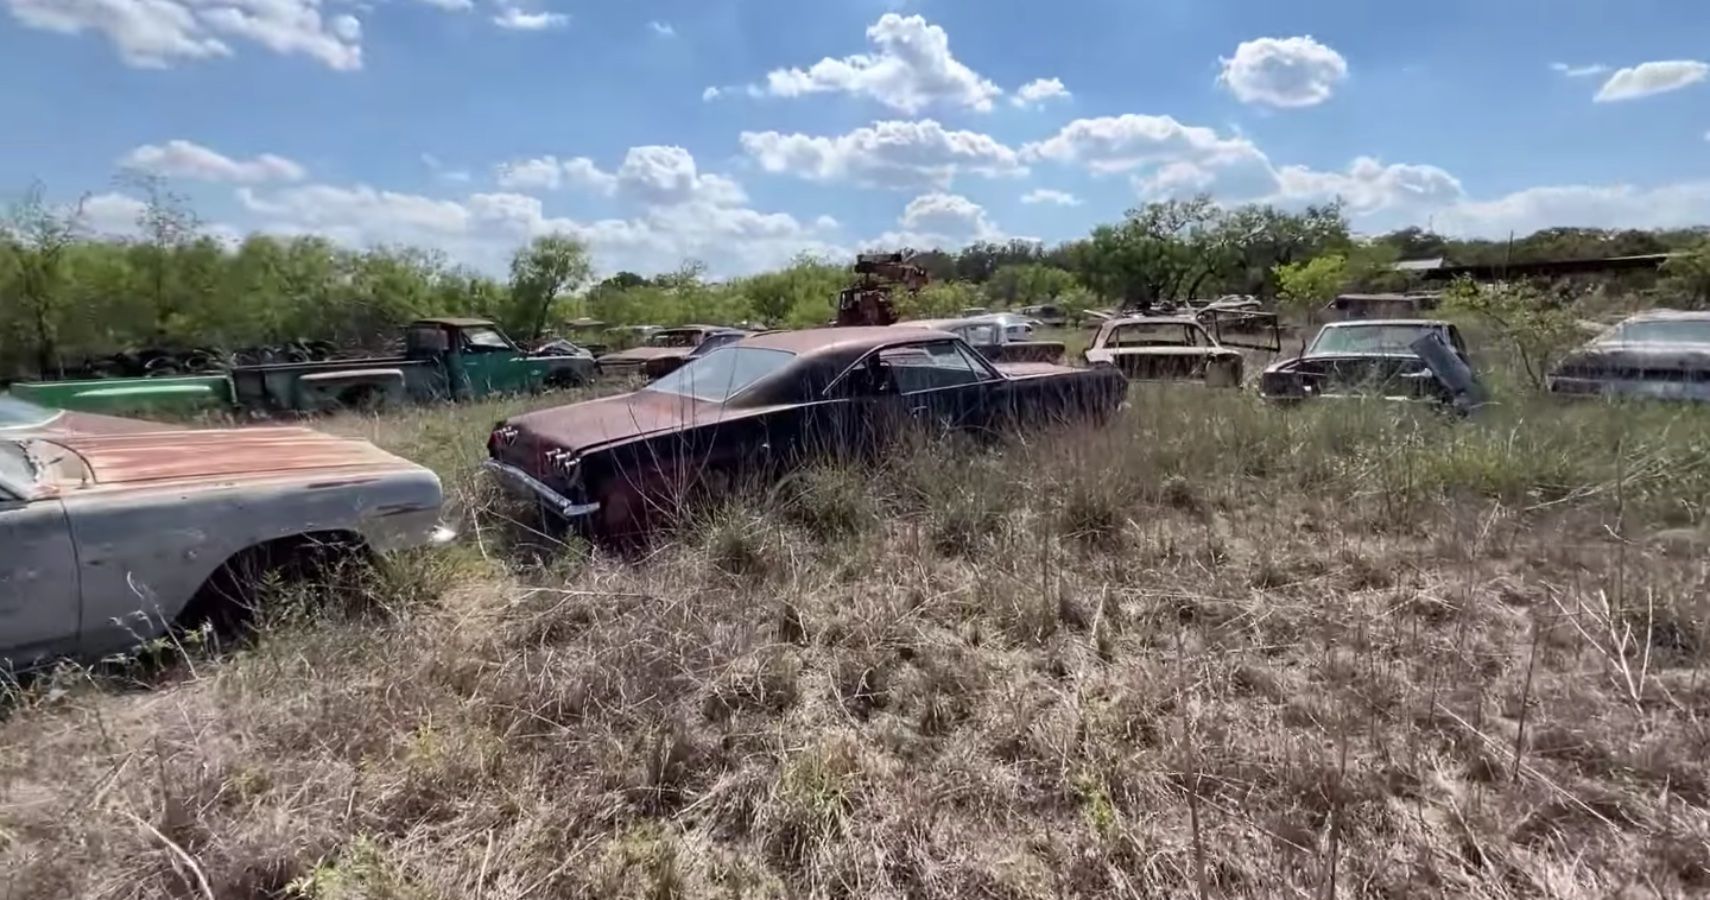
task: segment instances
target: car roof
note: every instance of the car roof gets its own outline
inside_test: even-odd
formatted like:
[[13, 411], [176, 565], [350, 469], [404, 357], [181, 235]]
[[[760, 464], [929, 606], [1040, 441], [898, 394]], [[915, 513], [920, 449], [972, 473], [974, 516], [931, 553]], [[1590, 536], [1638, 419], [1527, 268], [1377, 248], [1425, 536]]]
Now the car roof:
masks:
[[1326, 324], [1324, 328], [1340, 328], [1382, 326], [1407, 326], [1446, 327], [1450, 324], [1444, 320], [1426, 319], [1357, 319]]
[[871, 349], [891, 344], [919, 341], [928, 338], [956, 339], [954, 335], [932, 329], [901, 329], [891, 326], [863, 326], [859, 327], [831, 327], [791, 331], [781, 331], [751, 336], [733, 346], [787, 351], [802, 356], [825, 354], [861, 354]]
[[457, 328], [480, 327], [490, 327], [494, 325], [492, 320], [485, 319], [458, 317], [428, 317], [415, 320], [415, 324], [430, 324]]
[[1107, 320], [1104, 324], [1108, 326], [1115, 326], [1137, 324], [1192, 325], [1199, 326], [1198, 320], [1191, 316], [1171, 315], [1169, 316], [1132, 316]]
[[954, 318], [907, 320], [898, 322], [890, 327], [901, 328], [905, 327], [918, 329], [943, 330], [970, 325], [994, 325], [999, 324], [991, 318], [985, 317], [960, 317]]
[[1622, 324], [1629, 322], [1654, 321], [1673, 321], [1696, 322], [1710, 321], [1710, 311], [1695, 311], [1664, 309], [1653, 309], [1633, 315], [1623, 320]]

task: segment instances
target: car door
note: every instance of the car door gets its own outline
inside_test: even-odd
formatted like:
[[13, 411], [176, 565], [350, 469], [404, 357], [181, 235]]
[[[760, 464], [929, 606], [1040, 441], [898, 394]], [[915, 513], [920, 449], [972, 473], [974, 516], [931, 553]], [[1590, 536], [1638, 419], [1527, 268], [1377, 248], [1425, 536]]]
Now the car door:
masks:
[[19, 486], [0, 483], [0, 668], [23, 665], [41, 656], [70, 651], [76, 647], [81, 621], [81, 599], [76, 555], [65, 510], [57, 499], [25, 500]]
[[908, 419], [935, 432], [984, 429], [988, 424], [993, 383], [1003, 379], [986, 361], [960, 341], [931, 341], [887, 348], [879, 351], [879, 362], [889, 373]]
[[854, 364], [828, 387], [816, 419], [823, 442], [843, 451], [870, 453], [888, 444], [908, 427], [924, 427], [934, 432], [986, 428], [991, 415], [993, 387], [1007, 380], [961, 341], [941, 340], [890, 346], [875, 350]]
[[479, 397], [498, 392], [520, 392], [530, 388], [531, 361], [524, 359], [514, 345], [495, 329], [486, 327], [463, 328], [459, 333], [457, 347], [462, 363], [462, 374], [468, 386], [469, 395]]
[[1281, 351], [1280, 319], [1277, 314], [1254, 310], [1212, 308], [1203, 312], [1201, 316], [1202, 323], [1216, 338], [1218, 343], [1225, 347], [1258, 350], [1276, 353]]

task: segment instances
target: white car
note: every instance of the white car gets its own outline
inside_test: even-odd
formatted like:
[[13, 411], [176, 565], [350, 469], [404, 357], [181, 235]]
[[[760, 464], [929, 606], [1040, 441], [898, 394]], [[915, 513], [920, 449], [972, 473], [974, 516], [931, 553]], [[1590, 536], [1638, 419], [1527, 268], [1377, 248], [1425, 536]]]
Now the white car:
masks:
[[452, 533], [440, 524], [442, 487], [433, 472], [362, 442], [295, 427], [193, 430], [117, 418], [68, 414], [0, 396], [0, 669], [24, 669], [56, 657], [96, 658], [149, 640], [178, 625], [241, 620], [265, 572], [294, 570], [337, 553], [382, 552], [449, 541]]

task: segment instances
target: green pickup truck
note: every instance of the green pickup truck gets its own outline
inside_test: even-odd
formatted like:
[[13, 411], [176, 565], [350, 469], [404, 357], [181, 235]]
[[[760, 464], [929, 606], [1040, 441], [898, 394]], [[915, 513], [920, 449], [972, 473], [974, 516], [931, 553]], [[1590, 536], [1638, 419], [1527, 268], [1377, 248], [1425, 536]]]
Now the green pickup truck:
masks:
[[42, 406], [98, 413], [194, 412], [209, 410], [235, 410], [261, 412], [322, 412], [345, 408], [376, 408], [412, 402], [474, 399], [496, 394], [521, 393], [580, 384], [591, 378], [595, 364], [591, 354], [531, 354], [520, 349], [489, 320], [435, 317], [414, 322], [405, 328], [405, 352], [402, 356], [234, 367], [225, 375], [166, 378], [103, 379], [83, 381], [20, 383], [11, 386], [13, 395]]

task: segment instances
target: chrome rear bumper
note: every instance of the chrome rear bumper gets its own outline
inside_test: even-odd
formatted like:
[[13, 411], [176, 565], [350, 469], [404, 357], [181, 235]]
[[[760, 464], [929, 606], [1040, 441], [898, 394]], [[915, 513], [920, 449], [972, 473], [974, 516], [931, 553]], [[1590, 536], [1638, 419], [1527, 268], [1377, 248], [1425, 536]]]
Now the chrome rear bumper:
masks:
[[483, 464], [483, 468], [494, 475], [509, 492], [520, 495], [534, 498], [548, 505], [563, 519], [581, 518], [596, 513], [602, 506], [597, 502], [581, 504], [574, 503], [544, 483], [517, 467], [488, 458]]

